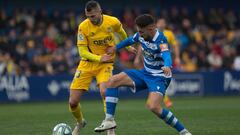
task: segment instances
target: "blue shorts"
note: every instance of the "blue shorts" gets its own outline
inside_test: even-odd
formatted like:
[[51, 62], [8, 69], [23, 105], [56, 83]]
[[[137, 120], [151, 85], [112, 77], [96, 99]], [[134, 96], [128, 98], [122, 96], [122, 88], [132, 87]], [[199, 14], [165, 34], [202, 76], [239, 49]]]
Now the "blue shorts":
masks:
[[169, 85], [171, 81], [171, 78], [166, 78], [163, 76], [154, 76], [143, 69], [141, 70], [129, 69], [131, 70], [125, 70], [124, 72], [131, 78], [134, 83], [135, 87], [133, 90], [134, 93], [143, 90], [148, 89], [149, 92], [157, 92], [163, 95], [164, 97], [167, 88]]

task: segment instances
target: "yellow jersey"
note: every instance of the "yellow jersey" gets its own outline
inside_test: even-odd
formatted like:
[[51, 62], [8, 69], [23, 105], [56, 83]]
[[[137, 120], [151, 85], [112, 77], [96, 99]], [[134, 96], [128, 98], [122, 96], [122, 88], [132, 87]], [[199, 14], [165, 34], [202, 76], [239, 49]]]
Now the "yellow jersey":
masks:
[[[79, 26], [78, 30], [77, 41], [77, 46], [87, 46], [90, 53], [100, 56], [106, 53], [106, 51], [107, 47], [116, 45], [115, 44], [115, 35], [118, 34], [121, 40], [126, 39], [127, 37], [127, 35], [122, 26], [119, 20], [115, 17], [107, 15], [103, 15], [102, 18], [103, 16], [102, 24], [100, 25], [93, 25], [89, 19], [84, 20]], [[86, 58], [81, 58], [84, 60], [86, 60]]]
[[170, 45], [176, 45], [177, 41], [173, 32], [169, 30], [165, 30], [167, 29], [163, 30], [164, 35], [166, 36], [167, 40]]

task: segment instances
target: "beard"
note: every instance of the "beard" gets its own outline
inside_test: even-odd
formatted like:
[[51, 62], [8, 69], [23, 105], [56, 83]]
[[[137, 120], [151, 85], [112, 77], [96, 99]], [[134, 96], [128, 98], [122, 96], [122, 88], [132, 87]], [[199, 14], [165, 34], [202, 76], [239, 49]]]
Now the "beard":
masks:
[[99, 25], [101, 23], [101, 19], [97, 19], [97, 20], [92, 21], [92, 24], [97, 25]]
[[96, 20], [91, 22], [93, 23], [91, 24], [97, 25], [98, 23], [98, 21]]
[[148, 36], [144, 37], [144, 40], [147, 41], [151, 41], [152, 39], [152, 37]]

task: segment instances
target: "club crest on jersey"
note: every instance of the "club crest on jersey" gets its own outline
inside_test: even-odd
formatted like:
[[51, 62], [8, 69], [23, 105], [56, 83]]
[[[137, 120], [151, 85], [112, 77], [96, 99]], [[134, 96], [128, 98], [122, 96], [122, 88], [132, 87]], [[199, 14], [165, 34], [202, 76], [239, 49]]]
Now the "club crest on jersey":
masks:
[[157, 50], [157, 48], [156, 44], [148, 42], [149, 41], [145, 41], [141, 36], [139, 39], [139, 40], [142, 44], [143, 43], [149, 48], [153, 50]]
[[83, 41], [84, 39], [84, 38], [83, 34], [79, 33], [78, 35], [78, 39], [79, 41]]
[[158, 49], [157, 48], [156, 44], [152, 43], [150, 43], [147, 45], [150, 49], [154, 50]]
[[160, 47], [161, 51], [165, 51], [169, 50], [168, 47], [169, 46], [165, 43], [161, 44], [160, 43]]

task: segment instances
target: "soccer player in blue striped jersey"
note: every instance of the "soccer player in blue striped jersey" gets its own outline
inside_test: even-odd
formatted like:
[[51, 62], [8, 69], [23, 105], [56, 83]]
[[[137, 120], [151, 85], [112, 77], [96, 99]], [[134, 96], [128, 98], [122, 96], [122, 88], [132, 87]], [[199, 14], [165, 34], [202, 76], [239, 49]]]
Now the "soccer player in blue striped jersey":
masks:
[[181, 123], [173, 114], [171, 111], [162, 107], [161, 104], [167, 88], [171, 80], [172, 74], [171, 70], [172, 64], [171, 56], [167, 40], [163, 33], [157, 30], [154, 20], [152, 16], [147, 14], [145, 14], [137, 17], [135, 21], [136, 23], [138, 32], [132, 37], [130, 37], [123, 41], [118, 44], [115, 49], [111, 47], [108, 51], [108, 53], [112, 53], [120, 49], [138, 42], [140, 43], [142, 48], [144, 61], [144, 68], [140, 70], [133, 69], [127, 70], [111, 77], [110, 78], [107, 84], [106, 99], [107, 111], [105, 119], [99, 127], [95, 128], [95, 132], [101, 132], [110, 129], [116, 128], [116, 123], [114, 119], [115, 110], [118, 100], [118, 87], [123, 86], [128, 86], [132, 88], [133, 92], [137, 92], [141, 90], [148, 89], [148, 98], [146, 104], [147, 108], [151, 111], [161, 119], [174, 128], [178, 131], [180, 135], [192, 135]]

